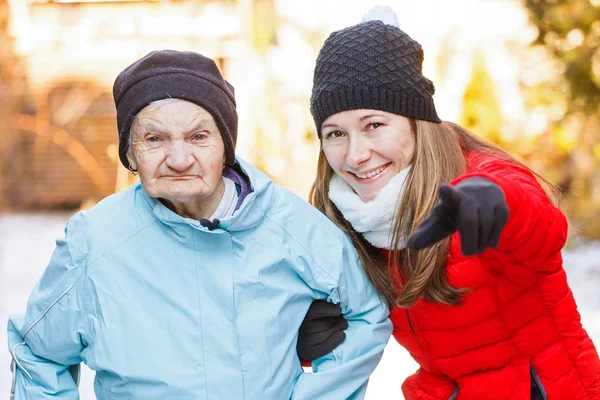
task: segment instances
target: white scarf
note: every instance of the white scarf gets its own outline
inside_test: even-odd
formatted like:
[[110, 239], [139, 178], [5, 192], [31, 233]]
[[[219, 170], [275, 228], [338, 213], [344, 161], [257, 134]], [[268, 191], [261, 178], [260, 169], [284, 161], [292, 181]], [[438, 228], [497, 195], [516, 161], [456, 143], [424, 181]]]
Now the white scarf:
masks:
[[[378, 248], [391, 249], [392, 227], [398, 202], [402, 195], [406, 178], [410, 170], [410, 166], [401, 171], [386, 184], [372, 201], [363, 202], [350, 186], [338, 175], [334, 173], [330, 181], [328, 197], [357, 232], [361, 233], [366, 240], [374, 246]], [[405, 237], [400, 240], [400, 249], [405, 248]]]
[[219, 204], [216, 209], [211, 216], [209, 220], [220, 219], [218, 220], [224, 219], [233, 215], [238, 199], [238, 195], [236, 186], [234, 181], [226, 177], [222, 177], [223, 182], [225, 187], [223, 195]]

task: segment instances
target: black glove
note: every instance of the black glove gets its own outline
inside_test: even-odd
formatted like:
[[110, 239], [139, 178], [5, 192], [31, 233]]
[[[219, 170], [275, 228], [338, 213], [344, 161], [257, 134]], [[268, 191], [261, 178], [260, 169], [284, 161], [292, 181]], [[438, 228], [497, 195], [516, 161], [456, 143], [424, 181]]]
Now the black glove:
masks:
[[444, 239], [458, 230], [461, 240], [461, 250], [464, 255], [469, 256], [481, 253], [488, 247], [497, 247], [501, 232], [506, 224], [509, 213], [504, 194], [496, 184], [485, 178], [474, 177], [463, 180], [454, 187], [443, 183], [438, 189], [439, 201], [432, 209], [430, 214], [408, 238], [407, 245], [410, 249], [419, 250], [430, 246]]
[[80, 381], [81, 365], [82, 364], [75, 364], [77, 365], [72, 365], [68, 367], [68, 370], [77, 386], [79, 386]]
[[297, 352], [299, 357], [304, 360], [311, 361], [325, 355], [330, 352], [343, 342], [346, 336], [344, 330], [348, 328], [348, 322], [344, 319], [340, 305], [327, 302], [323, 300], [316, 300], [311, 305], [300, 327], [297, 348]]

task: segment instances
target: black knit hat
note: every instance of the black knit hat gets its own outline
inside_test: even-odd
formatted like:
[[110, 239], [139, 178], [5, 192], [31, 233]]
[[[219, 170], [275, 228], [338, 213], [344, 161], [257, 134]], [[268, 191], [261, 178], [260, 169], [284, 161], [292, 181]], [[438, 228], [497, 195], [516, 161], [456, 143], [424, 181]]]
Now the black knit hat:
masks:
[[311, 110], [320, 138], [322, 122], [330, 116], [341, 111], [357, 109], [375, 109], [389, 112], [412, 118], [439, 123], [441, 121], [437, 115], [432, 97], [435, 91], [433, 83], [422, 75], [423, 51], [421, 45], [397, 27], [376, 20], [361, 23], [332, 33], [326, 41], [321, 49], [316, 62], [311, 100]]
[[132, 64], [119, 74], [113, 86], [113, 95], [117, 112], [117, 124], [119, 136], [119, 156], [122, 163], [126, 168], [131, 168], [127, 158], [130, 130], [135, 117], [141, 110], [154, 101], [171, 98], [185, 100], [195, 103], [209, 112], [215, 121], [223, 139], [227, 165], [235, 164], [235, 147], [237, 136], [238, 119], [234, 91], [233, 87], [224, 79], [214, 61], [198, 53], [163, 50], [152, 52]]

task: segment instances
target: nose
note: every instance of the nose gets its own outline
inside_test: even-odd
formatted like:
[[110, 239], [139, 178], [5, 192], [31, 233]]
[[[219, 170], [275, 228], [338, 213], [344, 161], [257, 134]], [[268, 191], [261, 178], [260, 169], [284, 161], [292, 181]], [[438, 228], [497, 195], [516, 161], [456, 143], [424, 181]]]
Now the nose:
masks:
[[176, 140], [171, 143], [171, 146], [169, 146], [168, 153], [166, 159], [166, 164], [169, 168], [178, 172], [183, 172], [189, 169], [192, 165], [194, 161], [191, 150], [187, 144], [181, 142]]
[[346, 162], [350, 167], [355, 168], [359, 167], [359, 166], [370, 158], [371, 152], [367, 142], [362, 139], [361, 135], [355, 135], [350, 137], [346, 158]]

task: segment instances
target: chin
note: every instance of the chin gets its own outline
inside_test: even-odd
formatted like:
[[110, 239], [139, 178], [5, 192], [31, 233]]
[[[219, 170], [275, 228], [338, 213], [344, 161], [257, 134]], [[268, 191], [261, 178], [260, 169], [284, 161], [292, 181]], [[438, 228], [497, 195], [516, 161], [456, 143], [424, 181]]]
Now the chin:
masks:
[[192, 196], [196, 193], [201, 192], [199, 185], [195, 182], [189, 181], [176, 181], [174, 182], [166, 182], [166, 184], [162, 185], [158, 188], [160, 192], [166, 195], [178, 196], [179, 195], [184, 196], [182, 197]]
[[376, 194], [366, 193], [357, 193], [360, 199], [365, 203], [373, 200], [376, 196]]
[[160, 197], [166, 198], [172, 201], [181, 202], [186, 202], [196, 200], [201, 198], [206, 197], [206, 194], [202, 192], [192, 191], [170, 191], [165, 193]]
[[357, 191], [356, 189], [355, 191], [363, 202], [367, 202], [371, 201], [375, 199], [379, 193], [381, 189], [379, 188], [369, 188], [369, 190]]

